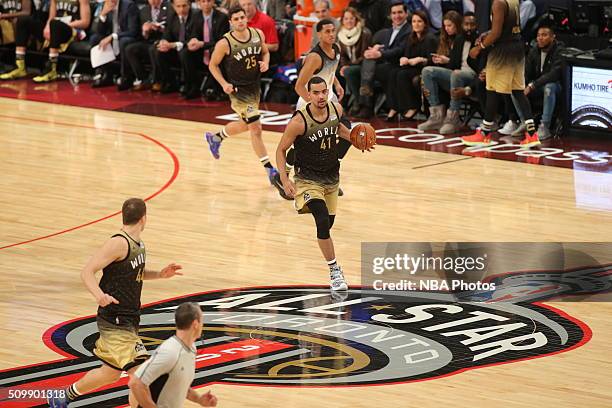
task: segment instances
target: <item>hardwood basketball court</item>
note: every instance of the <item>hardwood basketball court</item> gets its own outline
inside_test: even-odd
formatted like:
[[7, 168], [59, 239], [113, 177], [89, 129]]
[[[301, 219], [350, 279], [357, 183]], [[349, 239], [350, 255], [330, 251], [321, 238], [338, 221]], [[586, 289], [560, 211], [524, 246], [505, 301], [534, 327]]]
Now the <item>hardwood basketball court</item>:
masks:
[[[268, 182], [246, 135], [230, 138], [222, 145], [220, 161], [213, 160], [202, 137], [204, 130], [219, 129], [219, 125], [2, 98], [0, 102], [0, 129], [2, 176], [0, 180], [0, 266], [0, 371], [64, 358], [41, 340], [51, 326], [95, 314], [97, 305], [80, 280], [79, 273], [93, 251], [122, 226], [117, 213], [126, 197], [148, 197], [148, 223], [142, 235], [148, 249], [147, 267], [159, 268], [172, 261], [183, 265], [185, 276], [144, 283], [142, 305], [201, 292], [260, 286], [328, 285], [328, 272], [315, 241], [314, 223], [309, 215], [297, 216], [290, 202], [281, 199]], [[360, 285], [361, 242], [384, 241], [450, 242], [473, 241], [603, 242], [609, 240], [612, 214], [605, 203], [612, 181], [612, 175], [477, 157], [461, 157], [438, 152], [379, 146], [370, 155], [352, 151], [342, 163], [341, 184], [346, 196], [340, 198], [338, 214], [332, 233], [338, 258], [351, 285]], [[214, 384], [220, 407], [308, 407], [312, 406], [347, 407], [440, 407], [444, 406], [563, 407], [610, 407], [612, 398], [610, 302], [555, 302], [549, 305], [584, 323], [593, 334], [578, 347], [558, 354], [474, 369], [433, 379], [378, 386], [267, 387]], [[272, 158], [280, 134], [267, 131], [264, 137]], [[593, 179], [605, 190], [589, 192], [587, 180]], [[600, 205], [589, 206], [585, 195], [593, 194]], [[4, 400], [0, 406], [34, 406]]]

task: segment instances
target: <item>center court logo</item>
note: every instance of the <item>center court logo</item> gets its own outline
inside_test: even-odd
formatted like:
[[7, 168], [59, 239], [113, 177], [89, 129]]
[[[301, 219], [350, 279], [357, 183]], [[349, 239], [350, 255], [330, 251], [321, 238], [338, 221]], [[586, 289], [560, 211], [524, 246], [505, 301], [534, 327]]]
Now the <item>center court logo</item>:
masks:
[[[598, 293], [610, 291], [612, 266], [561, 272], [513, 273], [494, 277], [498, 291], [483, 302], [471, 302], [460, 294], [434, 292], [386, 293], [365, 289], [351, 289], [345, 298], [335, 300], [328, 288], [316, 286], [243, 288], [202, 293], [149, 305], [143, 308], [140, 335], [148, 349], [153, 349], [173, 333], [174, 310], [182, 301], [198, 302], [204, 313], [204, 337], [197, 342], [198, 352], [194, 385], [199, 386], [215, 383], [286, 386], [362, 386], [426, 380], [460, 373], [465, 370], [545, 356], [569, 350], [587, 342], [591, 335], [589, 328], [578, 320], [539, 301], [561, 295]], [[97, 337], [95, 317], [87, 317], [60, 324], [48, 330], [42, 340], [66, 359], [0, 372], [0, 388], [9, 389], [54, 388], [65, 386], [100, 364], [90, 352]], [[127, 403], [126, 377], [116, 384], [77, 400], [76, 406], [114, 407]], [[40, 402], [19, 406], [37, 406]]]

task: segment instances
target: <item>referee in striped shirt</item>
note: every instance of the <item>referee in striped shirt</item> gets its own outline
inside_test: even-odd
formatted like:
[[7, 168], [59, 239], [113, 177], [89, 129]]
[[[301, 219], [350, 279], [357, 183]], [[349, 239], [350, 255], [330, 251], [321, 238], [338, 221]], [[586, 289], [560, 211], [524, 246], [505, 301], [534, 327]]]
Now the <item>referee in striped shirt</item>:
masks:
[[162, 343], [157, 349], [151, 358], [139, 367], [129, 381], [129, 386], [133, 397], [138, 403], [140, 408], [177, 408], [183, 406], [185, 398], [202, 406], [214, 408], [217, 404], [217, 398], [209, 391], [201, 395], [191, 388], [195, 373], [196, 350], [194, 342], [201, 337], [202, 329], [202, 313], [198, 304], [190, 302], [180, 304], [175, 313], [176, 334]]

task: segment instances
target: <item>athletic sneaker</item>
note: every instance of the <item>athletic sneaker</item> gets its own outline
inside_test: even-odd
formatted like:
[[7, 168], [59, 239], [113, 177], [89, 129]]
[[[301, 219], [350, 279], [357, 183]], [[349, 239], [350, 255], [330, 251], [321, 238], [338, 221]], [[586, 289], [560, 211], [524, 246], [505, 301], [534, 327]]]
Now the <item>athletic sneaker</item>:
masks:
[[0, 77], [1, 80], [10, 80], [22, 78], [27, 76], [27, 70], [26, 72], [25, 67], [24, 65], [20, 67], [19, 66], [13, 70], [9, 72], [1, 74]]
[[464, 145], [471, 146], [487, 146], [491, 144], [491, 139], [490, 135], [485, 135], [480, 128], [473, 134], [468, 136], [462, 137], [462, 141]]
[[537, 130], [539, 140], [541, 141], [546, 140], [551, 138], [552, 136], [551, 132], [548, 126], [541, 122]]
[[341, 267], [337, 266], [330, 271], [330, 287], [332, 291], [343, 291], [348, 290], [348, 285], [343, 275]]
[[212, 154], [215, 159], [219, 159], [220, 157], [219, 149], [220, 149], [222, 139], [218, 136], [210, 132], [206, 132], [205, 135], [206, 141], [208, 142], [209, 148]]
[[498, 130], [498, 133], [505, 135], [509, 135], [516, 131], [518, 127], [517, 123], [511, 120], [508, 120], [501, 129]]
[[34, 77], [33, 81], [37, 83], [45, 83], [54, 81], [58, 79], [60, 77], [55, 69], [51, 69], [46, 73], [42, 75]]
[[286, 200], [294, 200], [285, 193], [278, 171], [274, 168], [265, 167], [267, 172], [270, 183], [278, 190], [280, 196]]
[[521, 124], [515, 131], [511, 133], [511, 136], [517, 137], [521, 137], [526, 131], [526, 127], [525, 123], [521, 123]]
[[540, 145], [541, 143], [538, 136], [538, 135], [537, 131], [533, 136], [531, 136], [527, 133], [525, 133], [525, 138], [520, 142], [520, 146], [523, 148], [528, 148]]
[[63, 396], [55, 396], [55, 395], [49, 398], [47, 398], [47, 402], [50, 408], [67, 408], [68, 406], [69, 401], [67, 396], [65, 392]]

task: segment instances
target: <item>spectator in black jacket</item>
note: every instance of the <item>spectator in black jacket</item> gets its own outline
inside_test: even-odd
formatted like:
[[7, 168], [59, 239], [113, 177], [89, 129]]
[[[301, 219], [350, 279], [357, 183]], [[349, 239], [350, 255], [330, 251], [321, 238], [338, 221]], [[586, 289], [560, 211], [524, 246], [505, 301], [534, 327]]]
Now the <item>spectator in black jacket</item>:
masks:
[[[122, 57], [122, 61], [125, 58], [130, 68], [124, 78], [123, 76], [118, 90], [128, 90], [131, 86], [133, 90], [138, 91], [147, 88], [151, 85], [159, 92], [159, 70], [154, 55], [156, 44], [162, 37], [170, 9], [167, 1], [157, 0], [148, 0], [148, 4], [140, 10], [140, 19], [142, 40], [129, 44], [126, 48], [125, 53]], [[144, 68], [143, 61], [149, 62], [152, 66], [151, 79], [150, 82], [147, 77], [148, 75]]]
[[538, 133], [540, 140], [550, 138], [550, 127], [554, 110], [555, 110], [557, 98], [561, 90], [560, 80], [562, 68], [561, 47], [556, 40], [554, 30], [550, 27], [539, 27], [537, 34], [537, 47], [531, 50], [526, 60], [525, 69], [525, 78], [527, 85], [524, 92], [530, 99], [543, 99], [543, 111]]
[[[229, 20], [227, 15], [215, 8], [214, 0], [198, 0], [198, 4], [201, 12], [194, 15], [194, 29], [192, 36], [187, 45], [186, 57], [187, 63], [191, 64], [194, 68], [198, 67], [209, 73], [208, 65], [216, 43], [223, 38], [224, 34], [230, 30]], [[187, 99], [199, 95], [199, 77], [186, 79], [190, 84], [191, 90], [185, 94]], [[206, 85], [207, 89], [211, 88], [218, 94], [223, 94], [221, 87], [217, 84], [212, 75], [208, 75], [209, 80]], [[195, 73], [196, 69], [190, 70]]]
[[[129, 68], [127, 64], [127, 59], [123, 58], [126, 46], [138, 40], [140, 36], [139, 13], [136, 3], [131, 0], [106, 0], [100, 14], [95, 21], [95, 33], [90, 40], [92, 45], [98, 45], [103, 49], [106, 47], [113, 47], [119, 50], [119, 55], [121, 59], [121, 76], [124, 76]], [[113, 81], [110, 69], [110, 64], [106, 64], [98, 69], [94, 78], [93, 87], [99, 87], [112, 85]]]
[[422, 70], [427, 64], [432, 53], [435, 53], [439, 41], [430, 31], [430, 24], [426, 11], [416, 10], [411, 18], [412, 32], [405, 43], [402, 56], [399, 60], [399, 68], [391, 72], [391, 78], [387, 81], [391, 84], [388, 87], [391, 93], [387, 95], [387, 102], [391, 112], [386, 119], [393, 119], [393, 110], [403, 114], [401, 119], [410, 120], [414, 118], [422, 103], [420, 92], [420, 75]]
[[[172, 4], [174, 12], [169, 14], [168, 18], [162, 39], [158, 43], [154, 53], [157, 62], [160, 70], [161, 87], [160, 92], [165, 94], [178, 91], [178, 82], [176, 79], [177, 75], [173, 75], [170, 70], [171, 65], [180, 65], [185, 78], [191, 78], [195, 75], [189, 70], [195, 69], [191, 64], [187, 63], [186, 54], [180, 52], [187, 47], [188, 41], [193, 38], [195, 14], [201, 12], [191, 8], [189, 0], [172, 0]], [[186, 92], [191, 89], [185, 89]]]
[[[373, 82], [375, 78], [381, 82], [387, 94], [391, 85], [389, 81], [391, 71], [397, 69], [399, 64], [399, 60], [403, 53], [403, 49], [406, 43], [407, 38], [411, 31], [411, 26], [407, 20], [409, 15], [405, 4], [401, 0], [391, 5], [391, 13], [392, 27], [380, 30], [375, 34], [372, 42], [372, 46], [365, 50], [364, 55], [364, 59], [361, 66], [360, 107], [360, 111], [356, 116], [360, 118], [370, 118], [373, 114]], [[352, 79], [344, 73], [348, 82]]]

